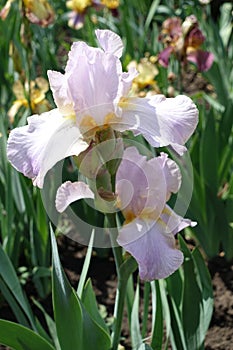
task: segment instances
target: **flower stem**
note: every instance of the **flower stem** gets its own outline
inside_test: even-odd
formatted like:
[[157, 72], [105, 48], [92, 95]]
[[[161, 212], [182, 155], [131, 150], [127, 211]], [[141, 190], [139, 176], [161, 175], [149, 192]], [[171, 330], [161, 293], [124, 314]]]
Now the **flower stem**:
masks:
[[[111, 234], [112, 244], [112, 249], [115, 261], [118, 280], [118, 284], [116, 294], [115, 304], [114, 311], [114, 316], [113, 314], [114, 319], [113, 330], [111, 335], [112, 341], [112, 350], [117, 350], [120, 338], [121, 332], [122, 318], [123, 320], [124, 303], [125, 297], [127, 284], [124, 277], [121, 272], [120, 268], [123, 262], [122, 249], [121, 247], [115, 245], [114, 239]], [[110, 227], [117, 227], [116, 218], [116, 214], [106, 214], [109, 226]]]
[[118, 277], [118, 285], [116, 295], [114, 313], [114, 322], [112, 334], [111, 336], [112, 340], [112, 350], [117, 350], [120, 339], [121, 333], [122, 320], [123, 318], [124, 304], [127, 286], [127, 284], [125, 280]]

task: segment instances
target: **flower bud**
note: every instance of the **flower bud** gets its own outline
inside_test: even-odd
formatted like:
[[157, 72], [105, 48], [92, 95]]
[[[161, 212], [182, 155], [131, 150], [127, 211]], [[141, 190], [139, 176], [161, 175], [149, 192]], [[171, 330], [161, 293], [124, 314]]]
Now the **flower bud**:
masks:
[[26, 14], [26, 16], [31, 23], [37, 24], [43, 27], [45, 27], [52, 23], [54, 20], [54, 11], [50, 4], [45, 0], [40, 0], [36, 1], [30, 0], [23, 0], [25, 8]]

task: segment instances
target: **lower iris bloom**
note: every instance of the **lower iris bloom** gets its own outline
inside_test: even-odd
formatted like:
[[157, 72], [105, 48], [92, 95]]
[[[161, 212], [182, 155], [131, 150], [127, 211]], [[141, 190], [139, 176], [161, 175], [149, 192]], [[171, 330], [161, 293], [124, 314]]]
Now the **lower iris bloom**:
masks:
[[[122, 160], [116, 174], [116, 210], [120, 209], [125, 220], [119, 231], [117, 242], [128, 252], [135, 258], [139, 266], [139, 273], [142, 280], [151, 280], [165, 278], [179, 268], [183, 261], [183, 253], [175, 247], [175, 240], [174, 235], [183, 229], [188, 226], [194, 226], [196, 223], [177, 215], [166, 203], [172, 194], [178, 192], [181, 184], [181, 176], [180, 171], [175, 162], [169, 159], [164, 152], [158, 157], [149, 160], [144, 156], [140, 155], [138, 151], [135, 147], [129, 147], [124, 152]], [[96, 194], [92, 192], [88, 185], [82, 182], [77, 182], [71, 183], [69, 180], [58, 189], [56, 199], [56, 206], [58, 211], [62, 212], [73, 202], [82, 198], [94, 198]]]

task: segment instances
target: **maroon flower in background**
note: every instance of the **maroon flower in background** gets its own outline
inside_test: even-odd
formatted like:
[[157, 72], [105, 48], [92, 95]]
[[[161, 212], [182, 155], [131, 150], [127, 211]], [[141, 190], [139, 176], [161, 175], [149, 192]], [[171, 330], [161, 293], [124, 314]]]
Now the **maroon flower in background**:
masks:
[[198, 22], [195, 16], [192, 15], [187, 17], [183, 23], [181, 21], [179, 17], [169, 18], [163, 22], [161, 34], [159, 38], [164, 44], [165, 48], [159, 55], [159, 62], [163, 67], [168, 67], [170, 55], [173, 53], [181, 62], [186, 63], [189, 61], [197, 65], [199, 71], [206, 71], [210, 68], [212, 64], [215, 56], [211, 53], [200, 49], [201, 45], [205, 42], [205, 37], [199, 27]]

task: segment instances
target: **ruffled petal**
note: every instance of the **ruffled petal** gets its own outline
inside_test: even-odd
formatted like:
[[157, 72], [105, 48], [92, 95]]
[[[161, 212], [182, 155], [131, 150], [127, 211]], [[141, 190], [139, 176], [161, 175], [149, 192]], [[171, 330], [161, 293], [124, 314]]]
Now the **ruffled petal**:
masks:
[[123, 226], [117, 240], [118, 244], [120, 245], [135, 258], [139, 266], [139, 275], [142, 280], [150, 281], [156, 279], [166, 278], [179, 268], [183, 261], [183, 256], [182, 252], [175, 248], [175, 240], [173, 235], [171, 234], [164, 233], [164, 229], [163, 224], [158, 221], [156, 222], [149, 221], [144, 221], [137, 218], [132, 222], [127, 225]]
[[166, 205], [160, 217], [160, 219], [163, 223], [164, 227], [164, 232], [168, 233], [168, 234], [172, 233], [174, 235], [176, 234], [185, 228], [189, 226], [193, 227], [197, 225], [197, 223], [188, 219], [182, 217], [177, 214], [167, 205]]
[[115, 33], [109, 30], [103, 30], [97, 29], [95, 32], [96, 35], [99, 43], [100, 45], [106, 53], [110, 53], [119, 58], [122, 56], [123, 48], [123, 43], [120, 37]]
[[214, 60], [214, 56], [213, 53], [200, 50], [197, 50], [192, 52], [187, 55], [187, 60], [197, 65], [199, 71], [206, 71], [210, 69], [212, 65]]
[[76, 64], [74, 64], [72, 74], [69, 74], [68, 79], [68, 85], [74, 104], [74, 108], [79, 122], [84, 117], [88, 116], [93, 118], [98, 125], [105, 124], [104, 119], [106, 116], [114, 111], [114, 100], [117, 98], [120, 75], [119, 77], [118, 57], [112, 55], [106, 54], [101, 50], [97, 50], [86, 46], [85, 55], [77, 56], [76, 60]]
[[47, 73], [49, 79], [50, 87], [52, 91], [55, 102], [60, 111], [64, 116], [74, 114], [74, 110], [72, 98], [70, 93], [67, 81], [67, 76], [59, 72], [50, 70]]
[[149, 98], [132, 98], [125, 101], [121, 102], [122, 114], [121, 120], [116, 120], [115, 129], [122, 131], [129, 129], [135, 130], [142, 134], [153, 147], [161, 147], [171, 145], [179, 154], [183, 154], [186, 149], [184, 145], [196, 128], [198, 120], [198, 112], [197, 108], [190, 98], [184, 95], [180, 95], [174, 98], [166, 98], [162, 95], [156, 95]]
[[72, 183], [73, 182], [67, 181], [60, 186], [57, 191], [55, 203], [57, 211], [61, 212], [65, 211], [68, 206], [72, 203], [80, 199], [87, 198], [95, 199], [94, 198], [94, 194], [90, 189], [88, 185], [81, 181]]
[[169, 206], [165, 206], [160, 218], [156, 221], [137, 218], [128, 224], [125, 225], [120, 229], [117, 241], [119, 245], [120, 245], [135, 258], [139, 266], [139, 272], [141, 280], [150, 280], [166, 278], [179, 268], [183, 261], [183, 256], [182, 252], [176, 249], [174, 235], [186, 227], [191, 226], [195, 226], [196, 222], [183, 218], [175, 213]]
[[10, 134], [7, 147], [7, 155], [9, 160], [16, 169], [33, 180], [33, 184], [41, 188], [43, 188], [44, 178], [49, 169], [50, 169], [59, 161], [69, 156], [77, 155], [86, 149], [88, 146], [82, 139], [78, 128], [74, 120], [70, 118], [66, 118], [61, 115], [58, 109], [54, 109], [49, 112], [44, 113], [40, 115], [34, 115], [28, 118], [28, 125], [13, 129]]
[[141, 215], [153, 215], [153, 219], [156, 220], [160, 215], [164, 207], [166, 200], [166, 182], [161, 165], [157, 162], [152, 163], [148, 162], [146, 157], [141, 155], [135, 147], [129, 147], [124, 152], [122, 160], [116, 174], [116, 191], [118, 198], [119, 206], [127, 220], [128, 220]]
[[181, 185], [181, 180], [182, 178], [180, 170], [177, 164], [171, 159], [169, 159], [167, 154], [163, 152], [161, 152], [160, 156], [152, 159], [149, 161], [150, 163], [159, 162], [160, 165], [163, 170], [164, 175], [166, 180], [167, 192], [167, 198], [166, 200], [168, 201], [171, 194], [172, 193], [177, 193]]

